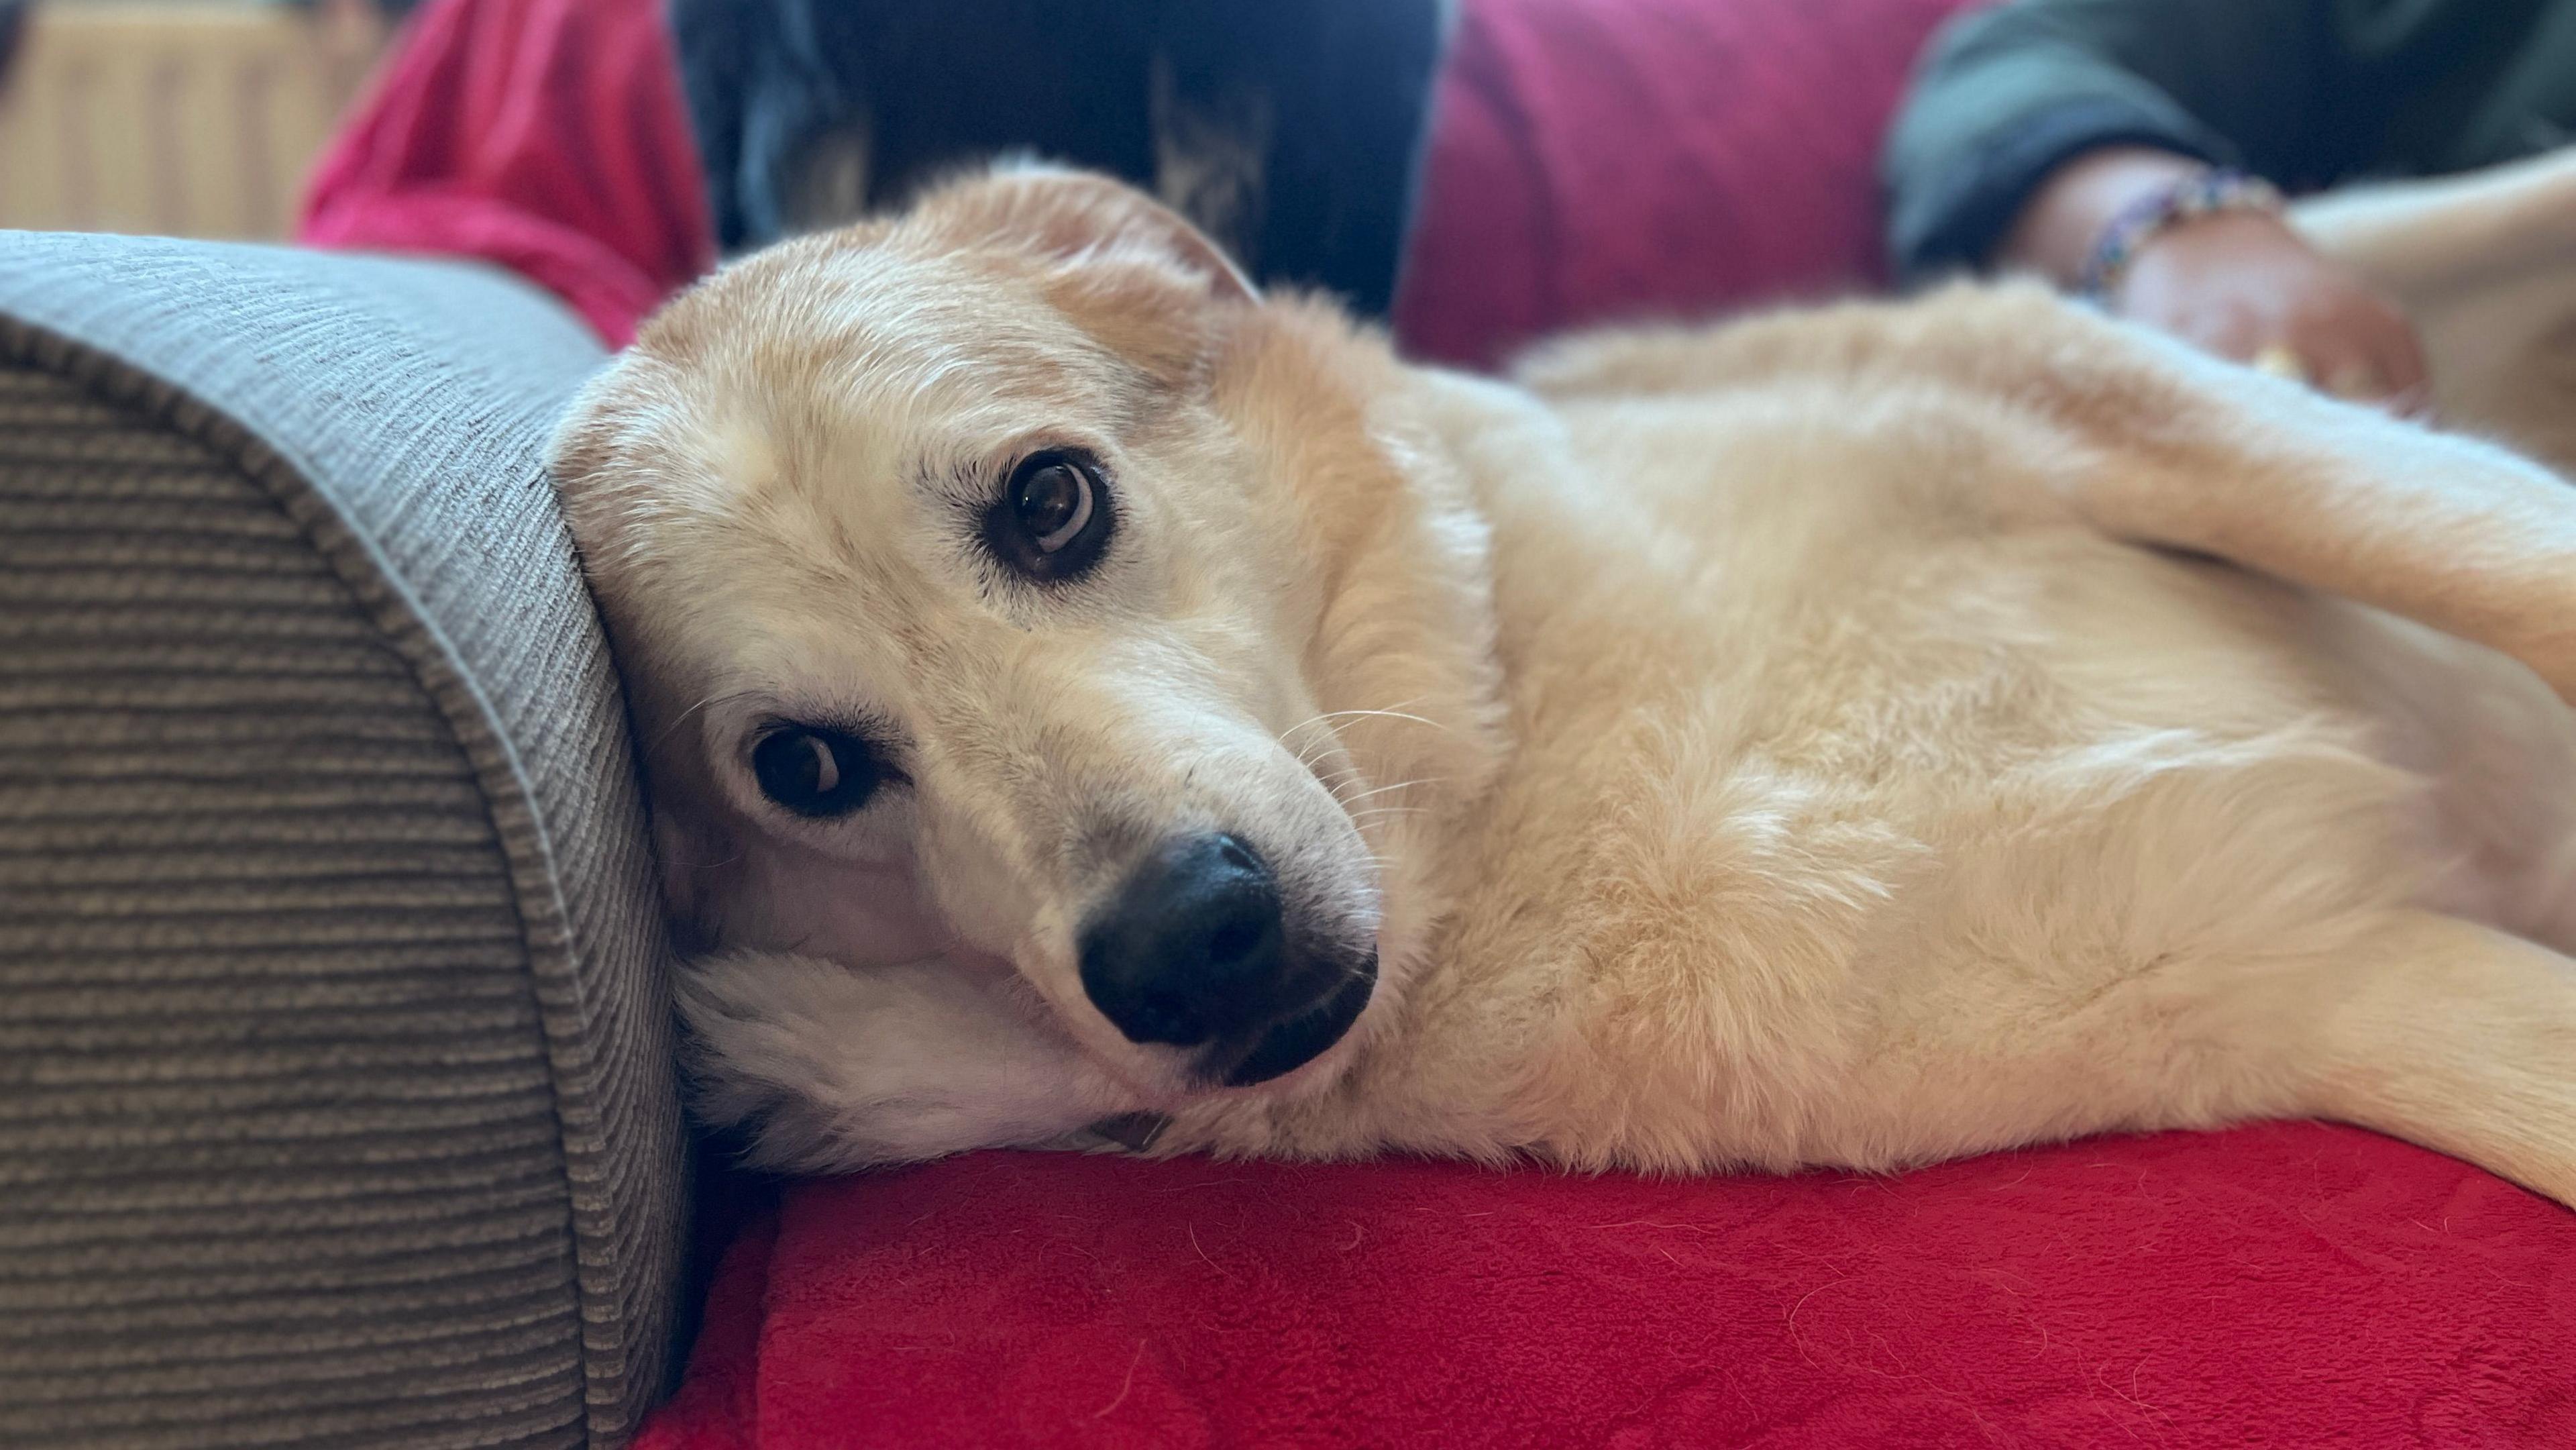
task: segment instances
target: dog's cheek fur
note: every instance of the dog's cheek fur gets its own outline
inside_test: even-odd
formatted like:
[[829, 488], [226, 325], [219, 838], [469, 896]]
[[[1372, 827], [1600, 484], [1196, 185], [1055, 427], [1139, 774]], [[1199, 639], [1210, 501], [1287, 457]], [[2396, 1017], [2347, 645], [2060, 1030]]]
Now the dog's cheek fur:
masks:
[[984, 1146], [1045, 1146], [1095, 1121], [1143, 1106], [1015, 996], [1012, 984], [979, 981], [937, 962], [858, 970], [806, 956], [734, 952], [696, 962], [679, 973], [676, 998], [688, 1035], [693, 1104], [703, 1121], [743, 1142], [749, 1162], [781, 1171], [822, 1172], [934, 1157]]
[[725, 869], [722, 863], [738, 858], [739, 851], [725, 835], [700, 823], [676, 801], [657, 794], [649, 807], [664, 908], [680, 951], [695, 952], [711, 949], [721, 938], [721, 919], [716, 915], [721, 892], [712, 874]]

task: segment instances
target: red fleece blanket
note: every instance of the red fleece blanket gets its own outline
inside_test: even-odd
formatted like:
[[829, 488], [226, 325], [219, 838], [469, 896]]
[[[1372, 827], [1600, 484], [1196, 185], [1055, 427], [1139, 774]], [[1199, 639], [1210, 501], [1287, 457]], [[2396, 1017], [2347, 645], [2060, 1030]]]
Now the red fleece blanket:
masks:
[[2452, 1160], [2356, 1130], [2288, 1123], [2211, 1136], [2166, 1135], [1996, 1155], [1888, 1180], [1835, 1175], [1663, 1182], [1409, 1162], [1324, 1167], [997, 1153], [797, 1189], [724, 1262], [684, 1390], [646, 1428], [643, 1450], [858, 1447], [1575, 1446], [1871, 1450], [1875, 1447], [2576, 1447], [2576, 1214]]

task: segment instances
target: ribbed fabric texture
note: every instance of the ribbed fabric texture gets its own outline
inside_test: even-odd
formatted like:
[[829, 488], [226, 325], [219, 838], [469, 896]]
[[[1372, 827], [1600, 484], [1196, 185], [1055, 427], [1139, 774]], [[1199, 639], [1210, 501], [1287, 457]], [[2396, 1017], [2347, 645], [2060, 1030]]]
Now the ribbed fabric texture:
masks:
[[538, 464], [546, 427], [598, 355], [572, 320], [515, 285], [463, 268], [126, 239], [0, 237], [0, 634], [0, 1446], [616, 1445], [663, 1386], [686, 1180], [671, 1067], [662, 942], [622, 711], [599, 630]]

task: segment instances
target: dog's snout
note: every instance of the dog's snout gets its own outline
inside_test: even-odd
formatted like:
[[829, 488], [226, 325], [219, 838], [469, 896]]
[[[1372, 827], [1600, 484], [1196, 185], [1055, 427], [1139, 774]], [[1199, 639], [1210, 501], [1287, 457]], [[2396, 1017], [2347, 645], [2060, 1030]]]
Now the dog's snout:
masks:
[[1284, 966], [1281, 900], [1275, 876], [1256, 851], [1234, 836], [1214, 833], [1176, 839], [1158, 850], [1133, 871], [1086, 927], [1080, 943], [1081, 980], [1093, 1004], [1133, 1042], [1193, 1046], [1261, 1024], [1276, 1014]]

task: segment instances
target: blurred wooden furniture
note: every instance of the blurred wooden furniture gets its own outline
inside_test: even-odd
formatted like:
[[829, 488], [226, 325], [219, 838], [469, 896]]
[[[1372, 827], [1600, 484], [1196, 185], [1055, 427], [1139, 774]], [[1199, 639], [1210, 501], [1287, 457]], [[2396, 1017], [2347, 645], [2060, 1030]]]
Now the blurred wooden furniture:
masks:
[[306, 170], [365, 77], [385, 28], [365, 4], [301, 6], [238, 0], [52, 0], [37, 5], [0, 87], [0, 227], [253, 239], [283, 238], [291, 222]]

